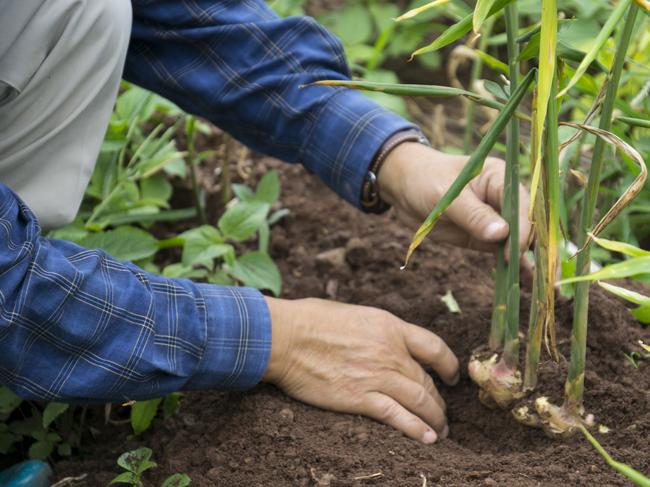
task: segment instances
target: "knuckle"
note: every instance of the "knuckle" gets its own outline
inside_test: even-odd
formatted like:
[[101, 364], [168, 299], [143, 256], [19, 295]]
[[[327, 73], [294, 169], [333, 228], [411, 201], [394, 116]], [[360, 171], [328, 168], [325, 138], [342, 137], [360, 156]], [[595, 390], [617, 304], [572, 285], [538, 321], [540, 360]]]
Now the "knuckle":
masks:
[[378, 415], [381, 421], [386, 422], [390, 422], [394, 420], [399, 415], [399, 411], [398, 406], [396, 402], [389, 400], [387, 400], [382, 402], [379, 406]]

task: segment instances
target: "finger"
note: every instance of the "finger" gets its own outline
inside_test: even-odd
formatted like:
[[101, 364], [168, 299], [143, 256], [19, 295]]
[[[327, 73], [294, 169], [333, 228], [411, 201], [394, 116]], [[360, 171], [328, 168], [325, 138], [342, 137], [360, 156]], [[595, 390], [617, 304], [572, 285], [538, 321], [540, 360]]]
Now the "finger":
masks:
[[497, 212], [492, 206], [480, 199], [470, 188], [466, 187], [446, 211], [447, 217], [468, 233], [473, 238], [479, 241], [491, 243], [495, 243], [505, 240], [508, 234], [508, 224]]
[[403, 368], [399, 371], [407, 377], [421, 385], [433, 399], [442, 411], [446, 413], [446, 403], [438, 391], [430, 375], [424, 370], [420, 364], [413, 360], [407, 360], [402, 362]]
[[407, 324], [404, 335], [406, 345], [411, 355], [420, 363], [425, 364], [433, 368], [445, 383], [455, 385], [459, 379], [459, 362], [456, 356], [442, 339], [433, 333], [419, 326], [411, 324]]
[[376, 392], [368, 394], [362, 413], [367, 416], [394, 428], [402, 432], [411, 438], [426, 444], [434, 443], [438, 438], [439, 435], [428, 425], [424, 421], [401, 405], [394, 399], [382, 393]]

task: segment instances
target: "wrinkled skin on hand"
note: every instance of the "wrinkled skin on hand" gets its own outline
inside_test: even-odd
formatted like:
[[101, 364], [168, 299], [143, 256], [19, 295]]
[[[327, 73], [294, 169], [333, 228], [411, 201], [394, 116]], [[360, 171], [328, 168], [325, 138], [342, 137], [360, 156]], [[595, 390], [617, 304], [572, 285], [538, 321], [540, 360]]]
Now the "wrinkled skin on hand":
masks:
[[445, 404], [426, 368], [432, 368], [445, 383], [454, 384], [459, 380], [459, 360], [438, 336], [416, 325], [405, 322], [387, 312], [373, 308], [313, 299], [291, 301], [267, 298], [273, 325], [273, 343], [270, 361], [264, 380], [276, 385], [289, 395], [304, 402], [326, 409], [368, 416], [404, 432], [407, 436], [425, 443], [431, 443], [448, 434]]

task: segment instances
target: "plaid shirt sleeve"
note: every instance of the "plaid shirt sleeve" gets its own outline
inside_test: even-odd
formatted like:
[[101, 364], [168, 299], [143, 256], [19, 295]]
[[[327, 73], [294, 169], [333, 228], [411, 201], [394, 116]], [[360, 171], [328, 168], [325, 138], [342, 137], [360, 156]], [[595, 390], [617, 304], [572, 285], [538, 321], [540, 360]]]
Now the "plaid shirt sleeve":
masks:
[[145, 272], [132, 264], [117, 261], [102, 251], [85, 249], [69, 242], [42, 238], [36, 218], [11, 190], [0, 183], [0, 382], [26, 398], [66, 401], [114, 401], [157, 397], [176, 390], [219, 388], [243, 389], [255, 385], [266, 369], [271, 342], [269, 313], [262, 295], [256, 290], [194, 283], [179, 279], [167, 279]]
[[360, 93], [351, 90], [301, 86], [321, 79], [350, 79], [340, 41], [310, 17], [279, 18], [260, 0], [133, 0], [134, 22], [125, 71], [126, 78], [172, 100], [187, 111], [205, 117], [254, 149], [290, 162], [300, 161], [346, 200], [359, 208], [362, 184], [374, 155], [392, 134], [415, 126], [400, 117], [382, 108]]

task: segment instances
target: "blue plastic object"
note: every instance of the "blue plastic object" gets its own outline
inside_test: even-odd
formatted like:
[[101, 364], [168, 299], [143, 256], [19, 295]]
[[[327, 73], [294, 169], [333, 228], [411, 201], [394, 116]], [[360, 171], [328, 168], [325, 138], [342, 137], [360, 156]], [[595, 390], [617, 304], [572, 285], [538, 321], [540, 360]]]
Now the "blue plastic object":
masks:
[[48, 464], [39, 460], [29, 460], [17, 464], [6, 470], [0, 472], [0, 487], [49, 487], [51, 483], [50, 479], [52, 475], [52, 470]]

